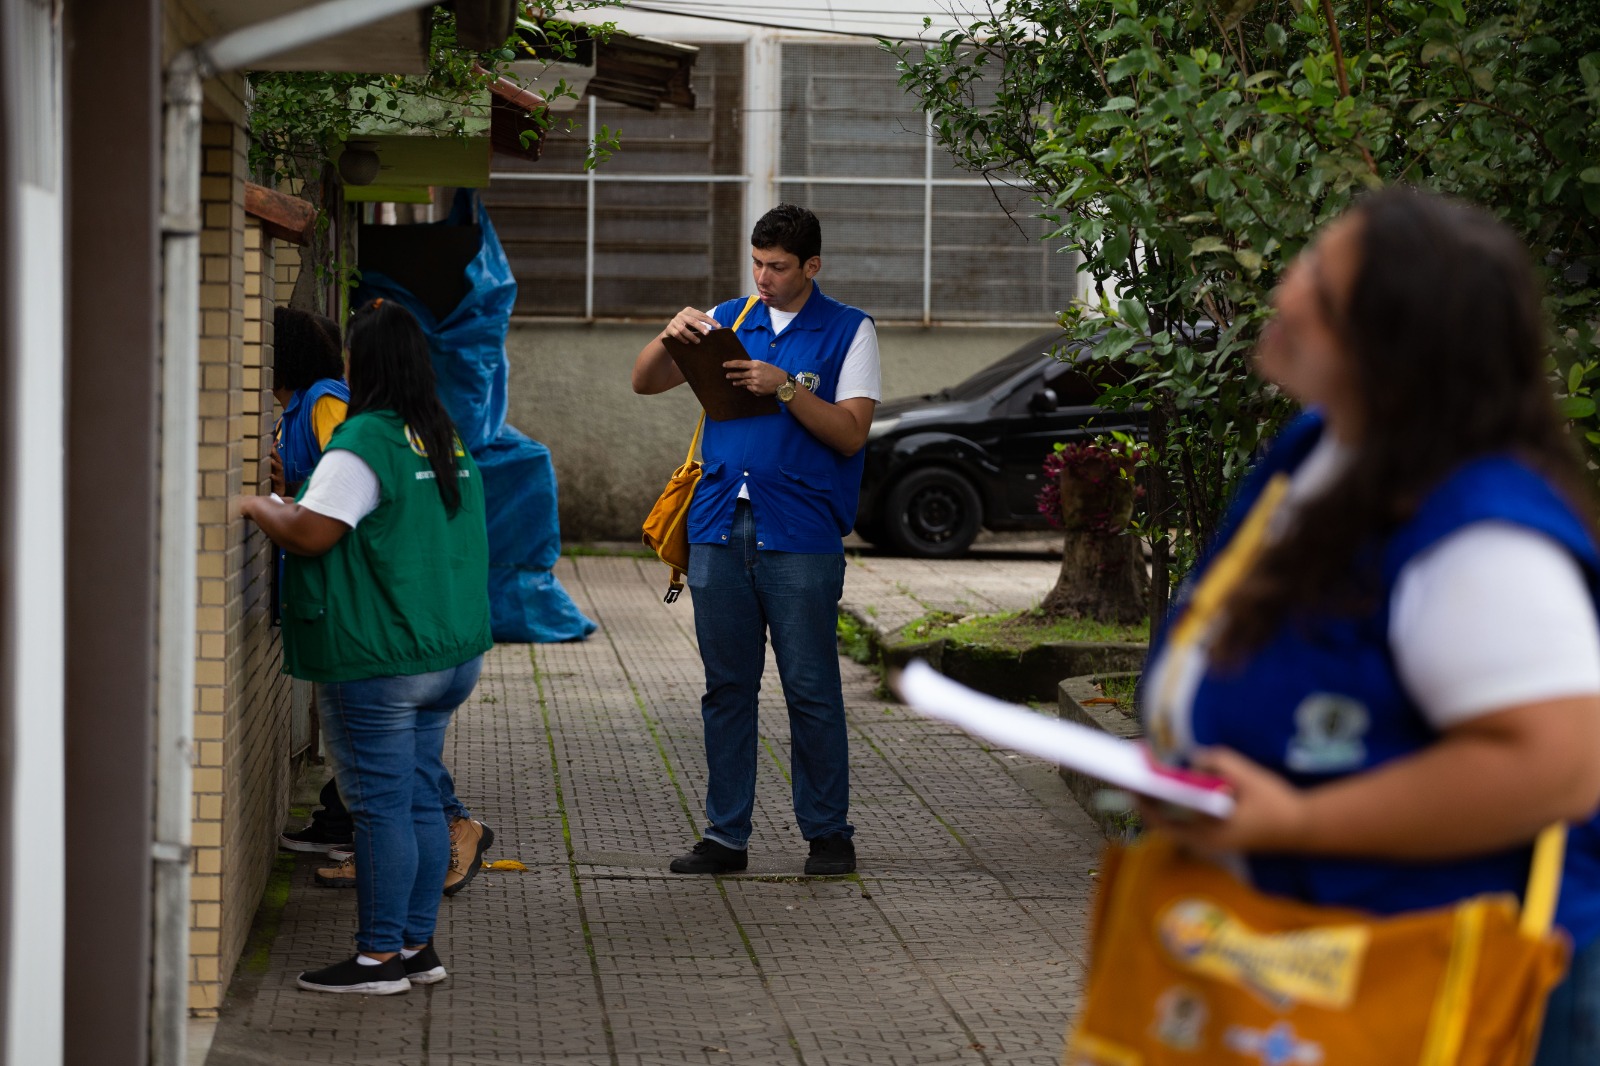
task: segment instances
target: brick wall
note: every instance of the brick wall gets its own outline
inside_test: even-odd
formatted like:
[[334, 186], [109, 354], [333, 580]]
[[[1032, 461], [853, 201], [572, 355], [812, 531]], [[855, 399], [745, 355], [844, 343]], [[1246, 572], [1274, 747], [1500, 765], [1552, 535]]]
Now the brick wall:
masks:
[[197, 1013], [213, 1013], [220, 1004], [271, 871], [291, 777], [288, 679], [283, 676], [277, 630], [269, 625], [271, 546], [255, 527], [228, 517], [228, 501], [243, 492], [268, 492], [265, 457], [274, 416], [270, 388], [272, 306], [276, 288], [273, 244], [244, 213], [245, 133], [235, 121], [215, 121], [204, 124], [202, 164], [200, 466], [198, 585], [190, 1008]]

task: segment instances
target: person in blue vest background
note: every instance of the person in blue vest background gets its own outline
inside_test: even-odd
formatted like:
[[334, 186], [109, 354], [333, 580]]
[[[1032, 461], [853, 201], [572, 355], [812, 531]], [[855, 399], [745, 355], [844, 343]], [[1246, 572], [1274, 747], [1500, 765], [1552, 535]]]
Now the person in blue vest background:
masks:
[[1252, 884], [1268, 893], [1387, 914], [1445, 905], [1485, 892], [1520, 893], [1528, 878], [1532, 841], [1547, 824], [1570, 822], [1556, 921], [1573, 941], [1573, 967], [1549, 1001], [1537, 1065], [1600, 1063], [1600, 625], [1596, 621], [1600, 571], [1587, 478], [1553, 401], [1538, 280], [1518, 238], [1484, 211], [1413, 190], [1394, 188], [1372, 194], [1327, 228], [1287, 271], [1273, 298], [1277, 312], [1257, 350], [1259, 373], [1309, 409], [1275, 443], [1242, 488], [1218, 541], [1225, 543], [1274, 475], [1288, 475], [1287, 495], [1270, 522], [1266, 546], [1198, 644], [1154, 649], [1144, 685], [1148, 733], [1163, 755], [1228, 779], [1238, 804], [1229, 819], [1173, 822], [1154, 809], [1146, 812], [1190, 847], [1243, 855]]
[[274, 313], [274, 356], [272, 391], [282, 410], [275, 428], [271, 460], [273, 488], [281, 497], [291, 497], [314, 469], [335, 429], [346, 419], [349, 397], [341, 354], [342, 346], [339, 326], [326, 316], [281, 306]]
[[724, 363], [728, 381], [758, 396], [775, 396], [782, 404], [777, 413], [705, 424], [702, 474], [689, 511], [690, 560], [687, 576], [706, 681], [702, 710], [708, 770], [705, 829], [692, 850], [670, 862], [674, 873], [712, 874], [745, 869], [752, 826], [758, 746], [758, 697], [769, 632], [788, 712], [792, 744], [791, 779], [796, 822], [808, 844], [807, 874], [844, 874], [855, 870], [854, 828], [849, 822], [848, 740], [836, 643], [837, 610], [845, 569], [841, 538], [853, 528], [867, 436], [881, 392], [877, 338], [871, 317], [824, 294], [814, 280], [821, 268], [821, 226], [807, 208], [782, 203], [761, 217], [750, 235], [755, 302], [738, 297], [708, 312], [686, 307], [638, 354], [631, 378], [635, 393], [656, 395], [685, 382], [663, 343], [663, 336], [697, 344], [704, 333], [732, 325], [750, 358]]

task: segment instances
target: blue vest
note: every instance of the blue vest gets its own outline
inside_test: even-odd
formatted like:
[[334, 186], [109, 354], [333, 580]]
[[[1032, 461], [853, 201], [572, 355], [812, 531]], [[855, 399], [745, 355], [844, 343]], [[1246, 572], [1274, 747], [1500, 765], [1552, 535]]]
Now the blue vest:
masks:
[[[703, 471], [688, 514], [690, 543], [727, 543], [741, 483], [747, 483], [759, 549], [812, 554], [841, 553], [843, 536], [853, 528], [864, 461], [864, 448], [848, 459], [817, 439], [784, 408], [773, 414], [704, 424]], [[843, 362], [865, 313], [827, 297], [816, 285], [797, 316], [781, 334], [775, 334], [767, 307], [758, 301], [742, 322], [737, 334], [749, 356], [774, 365], [797, 377], [818, 397], [833, 403]], [[724, 326], [731, 325], [745, 305], [743, 298], [719, 304], [711, 313]]]
[[283, 466], [285, 483], [292, 486], [307, 480], [322, 455], [322, 447], [315, 434], [313, 412], [318, 401], [325, 396], [331, 395], [347, 403], [349, 399], [348, 385], [340, 378], [324, 378], [295, 393], [280, 417], [276, 433], [277, 445]]
[[[1382, 544], [1378, 568], [1382, 583], [1377, 606], [1366, 616], [1299, 616], [1244, 663], [1210, 669], [1198, 686], [1191, 712], [1191, 729], [1197, 745], [1228, 745], [1301, 787], [1310, 787], [1408, 755], [1434, 742], [1438, 736], [1406, 693], [1388, 649], [1390, 597], [1405, 563], [1464, 526], [1483, 520], [1511, 522], [1544, 534], [1566, 548], [1583, 567], [1592, 594], [1600, 604], [1600, 557], [1587, 525], [1547, 481], [1521, 462], [1504, 455], [1471, 460], [1445, 479], [1422, 504], [1416, 515]], [[1294, 855], [1252, 855], [1248, 860], [1254, 884], [1263, 891], [1316, 903], [1348, 906], [1385, 914], [1444, 905], [1483, 892], [1522, 893], [1528, 874], [1532, 845], [1469, 859], [1410, 863]], [[1600, 934], [1600, 817], [1571, 828], [1557, 918], [1580, 949]], [[1293, 470], [1313, 447], [1323, 428], [1319, 417], [1308, 414], [1291, 425], [1247, 479], [1217, 539], [1224, 544], [1273, 473]]]

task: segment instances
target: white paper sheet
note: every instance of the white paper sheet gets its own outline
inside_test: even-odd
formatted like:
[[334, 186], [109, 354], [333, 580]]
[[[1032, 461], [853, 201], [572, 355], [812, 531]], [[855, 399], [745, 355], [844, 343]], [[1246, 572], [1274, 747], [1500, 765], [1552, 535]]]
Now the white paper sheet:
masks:
[[1024, 752], [1106, 781], [1110, 785], [1219, 818], [1226, 818], [1235, 806], [1232, 796], [1222, 787], [1198, 784], [1163, 771], [1152, 763], [1143, 745], [1039, 714], [970, 689], [946, 678], [921, 661], [913, 661], [902, 671], [894, 685], [904, 703], [920, 714], [946, 722], [1009, 749]]

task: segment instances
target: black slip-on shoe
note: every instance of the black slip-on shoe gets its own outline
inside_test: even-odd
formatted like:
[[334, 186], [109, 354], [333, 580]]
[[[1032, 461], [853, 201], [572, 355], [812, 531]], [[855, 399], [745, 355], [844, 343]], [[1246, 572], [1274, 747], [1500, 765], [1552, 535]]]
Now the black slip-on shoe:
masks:
[[297, 983], [301, 989], [330, 993], [351, 993], [377, 995], [388, 995], [406, 992], [411, 987], [401, 957], [397, 954], [388, 960], [374, 965], [363, 965], [356, 956], [320, 970], [300, 973]]
[[669, 867], [670, 872], [688, 874], [715, 874], [744, 871], [748, 864], [748, 851], [729, 848], [713, 840], [703, 839], [695, 844], [690, 852], [672, 860]]
[[444, 980], [448, 975], [431, 942], [415, 955], [409, 958], [402, 958], [405, 973], [411, 984], [416, 985], [432, 984]]
[[352, 835], [349, 831], [341, 832], [330, 832], [324, 823], [314, 820], [301, 829], [280, 833], [279, 844], [280, 848], [297, 852], [325, 854], [334, 847], [351, 845]]
[[804, 869], [807, 875], [840, 875], [852, 873], [856, 868], [855, 848], [851, 839], [841, 834], [831, 834], [810, 841], [809, 853]]

